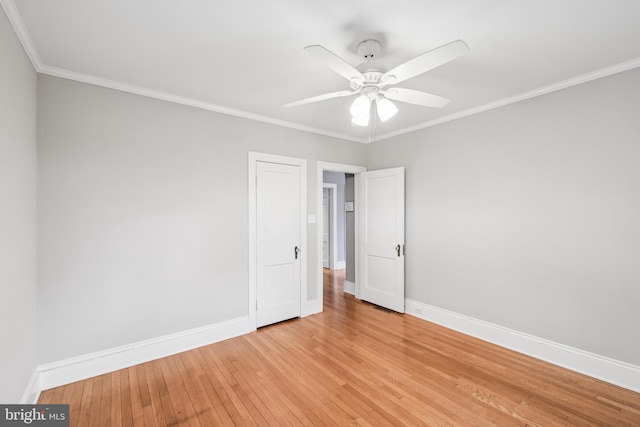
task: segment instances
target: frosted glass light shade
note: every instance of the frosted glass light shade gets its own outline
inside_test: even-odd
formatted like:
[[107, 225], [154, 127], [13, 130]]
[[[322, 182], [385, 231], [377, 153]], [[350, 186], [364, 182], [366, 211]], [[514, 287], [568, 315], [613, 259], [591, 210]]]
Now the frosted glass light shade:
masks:
[[359, 95], [354, 101], [351, 106], [350, 111], [353, 117], [368, 117], [370, 108], [370, 101], [368, 97], [364, 95]]
[[352, 124], [360, 126], [366, 126], [369, 124], [370, 114], [370, 99], [365, 95], [361, 95], [355, 99], [350, 109], [352, 116]]
[[390, 101], [385, 98], [381, 98], [376, 101], [378, 114], [382, 122], [386, 121], [395, 115], [398, 111], [397, 107]]
[[352, 116], [352, 124], [354, 125], [363, 126], [363, 127], [368, 125], [369, 123], [369, 115], [368, 115], [364, 117], [360, 117]]

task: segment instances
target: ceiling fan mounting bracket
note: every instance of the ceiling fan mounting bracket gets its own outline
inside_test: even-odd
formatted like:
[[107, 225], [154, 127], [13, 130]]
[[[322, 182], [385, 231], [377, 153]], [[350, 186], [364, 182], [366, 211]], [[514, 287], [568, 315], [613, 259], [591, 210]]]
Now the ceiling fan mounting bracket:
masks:
[[368, 61], [373, 59], [379, 56], [380, 51], [381, 47], [380, 42], [374, 39], [367, 39], [357, 44], [357, 49], [358, 55]]

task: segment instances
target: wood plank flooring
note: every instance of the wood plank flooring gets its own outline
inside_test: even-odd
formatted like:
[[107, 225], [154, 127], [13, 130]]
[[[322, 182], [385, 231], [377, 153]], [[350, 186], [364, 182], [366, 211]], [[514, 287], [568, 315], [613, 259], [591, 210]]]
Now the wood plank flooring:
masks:
[[71, 426], [200, 426], [253, 425], [286, 426], [354, 425], [371, 426], [403, 425], [464, 426], [640, 426], [640, 394], [635, 393], [516, 353], [409, 316], [383, 311], [342, 292], [343, 272], [332, 273], [325, 269], [325, 311], [321, 314], [269, 326], [247, 335], [43, 392], [38, 403], [70, 403]]

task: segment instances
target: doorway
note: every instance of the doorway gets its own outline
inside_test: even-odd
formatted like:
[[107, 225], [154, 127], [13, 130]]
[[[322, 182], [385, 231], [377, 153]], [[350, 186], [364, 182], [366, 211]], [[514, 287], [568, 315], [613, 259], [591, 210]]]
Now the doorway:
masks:
[[[317, 204], [317, 213], [316, 214], [319, 225], [323, 223], [324, 219], [322, 199], [323, 197], [323, 177], [325, 172], [335, 172], [343, 174], [355, 175], [367, 171], [366, 167], [359, 166], [318, 161], [317, 166]], [[313, 302], [313, 312], [321, 312], [323, 305], [323, 256], [322, 237], [323, 226], [318, 227], [318, 236], [317, 240], [318, 244], [316, 292], [317, 297]], [[356, 221], [354, 209], [354, 203], [357, 192], [357, 180], [350, 178], [353, 183], [353, 192], [349, 200], [345, 200], [342, 204], [337, 203], [337, 210], [342, 210], [346, 217], [345, 226], [353, 231], [354, 240], [357, 241]], [[338, 262], [337, 267], [347, 267], [346, 263], [350, 263], [352, 268], [347, 270], [353, 273], [352, 280], [345, 280], [344, 291], [350, 293], [354, 293], [357, 281], [357, 244], [350, 247], [345, 247], [346, 257], [344, 266]]]

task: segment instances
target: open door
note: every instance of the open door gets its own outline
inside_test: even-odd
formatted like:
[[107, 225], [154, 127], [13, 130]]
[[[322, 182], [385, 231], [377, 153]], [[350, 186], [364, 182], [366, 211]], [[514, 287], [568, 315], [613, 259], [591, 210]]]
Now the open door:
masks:
[[399, 312], [404, 313], [405, 298], [404, 269], [404, 214], [405, 202], [404, 181], [405, 171], [402, 167], [389, 169], [358, 173], [359, 199], [356, 209], [359, 213], [358, 236], [359, 253], [358, 260], [359, 285], [357, 291], [357, 297], [380, 306]]

